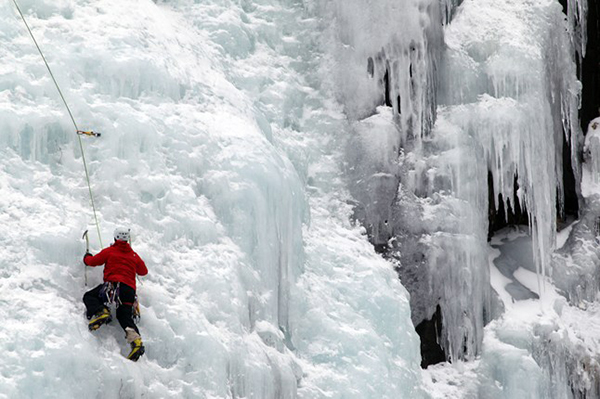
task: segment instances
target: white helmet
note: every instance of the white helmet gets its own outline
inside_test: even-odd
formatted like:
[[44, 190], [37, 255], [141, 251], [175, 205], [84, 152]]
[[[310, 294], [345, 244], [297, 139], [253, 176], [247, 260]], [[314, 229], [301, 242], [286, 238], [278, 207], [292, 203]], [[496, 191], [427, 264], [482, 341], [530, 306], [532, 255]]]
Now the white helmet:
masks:
[[123, 227], [119, 227], [114, 230], [114, 239], [117, 240], [124, 241], [128, 242], [130, 238], [130, 229], [128, 228]]

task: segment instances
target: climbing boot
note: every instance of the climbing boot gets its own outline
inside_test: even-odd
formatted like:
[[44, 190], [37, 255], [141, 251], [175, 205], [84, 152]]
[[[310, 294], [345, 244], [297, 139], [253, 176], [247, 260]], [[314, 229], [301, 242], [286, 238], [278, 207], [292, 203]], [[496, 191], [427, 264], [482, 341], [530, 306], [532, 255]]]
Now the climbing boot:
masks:
[[112, 319], [109, 309], [105, 308], [103, 308], [103, 310], [99, 312], [91, 318], [88, 324], [88, 327], [90, 331], [94, 331], [101, 327], [104, 323], [105, 324], [109, 323]]
[[125, 329], [127, 342], [129, 342], [131, 347], [131, 351], [127, 357], [129, 359], [133, 361], [137, 361], [145, 352], [145, 348], [143, 345], [141, 337], [137, 331], [130, 327], [126, 327]]
[[136, 361], [145, 353], [145, 348], [143, 345], [141, 338], [139, 338], [130, 343], [131, 349], [131, 351], [127, 357], [129, 359], [135, 362]]

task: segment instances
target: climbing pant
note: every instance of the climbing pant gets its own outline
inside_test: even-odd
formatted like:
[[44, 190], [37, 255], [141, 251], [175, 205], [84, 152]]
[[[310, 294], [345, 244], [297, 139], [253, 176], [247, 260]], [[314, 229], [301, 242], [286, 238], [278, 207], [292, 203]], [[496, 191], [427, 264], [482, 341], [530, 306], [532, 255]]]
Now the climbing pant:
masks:
[[[136, 297], [136, 293], [133, 288], [123, 283], [119, 283], [118, 296], [115, 300], [117, 306], [116, 315], [118, 322], [125, 331], [127, 327], [132, 328], [139, 335], [139, 331], [133, 320], [133, 307]], [[87, 318], [90, 319], [96, 314], [109, 305], [108, 300], [104, 294], [104, 289], [106, 282], [85, 293], [83, 297], [83, 301], [86, 307], [87, 314]]]

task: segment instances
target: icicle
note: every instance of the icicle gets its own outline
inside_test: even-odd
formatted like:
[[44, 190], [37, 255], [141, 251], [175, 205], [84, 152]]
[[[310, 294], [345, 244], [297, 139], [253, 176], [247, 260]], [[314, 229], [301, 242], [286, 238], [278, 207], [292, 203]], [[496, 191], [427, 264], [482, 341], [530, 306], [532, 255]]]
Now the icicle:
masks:
[[578, 55], [580, 63], [582, 58], [585, 57], [587, 42], [587, 22], [588, 0], [567, 0], [567, 15], [569, 31], [574, 48]]

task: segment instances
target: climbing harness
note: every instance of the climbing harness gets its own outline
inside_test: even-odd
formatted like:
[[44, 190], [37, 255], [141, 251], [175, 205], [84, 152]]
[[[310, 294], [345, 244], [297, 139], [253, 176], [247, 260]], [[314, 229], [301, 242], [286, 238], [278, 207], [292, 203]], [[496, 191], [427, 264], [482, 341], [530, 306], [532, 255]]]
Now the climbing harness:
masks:
[[107, 307], [114, 305], [118, 308], [121, 305], [132, 305], [132, 315], [135, 323], [139, 322], [141, 316], [137, 294], [133, 304], [129, 303], [122, 303], [120, 299], [120, 282], [105, 282], [102, 287], [99, 293], [99, 297]]
[[92, 191], [90, 181], [87, 164], [81, 137], [83, 135], [87, 135], [97, 137], [101, 134], [91, 131], [83, 131], [79, 129], [70, 108], [67, 103], [50, 67], [37, 42], [16, 0], [12, 0], [17, 9], [37, 49], [43, 60], [50, 75], [67, 110], [79, 139], [79, 144], [81, 152], [89, 194], [93, 211], [96, 227], [101, 248], [103, 246], [102, 242], [97, 214]]
[[119, 295], [120, 289], [120, 282], [105, 282], [102, 287], [99, 293], [100, 297], [103, 301], [105, 305], [115, 304], [117, 306], [121, 304]]

